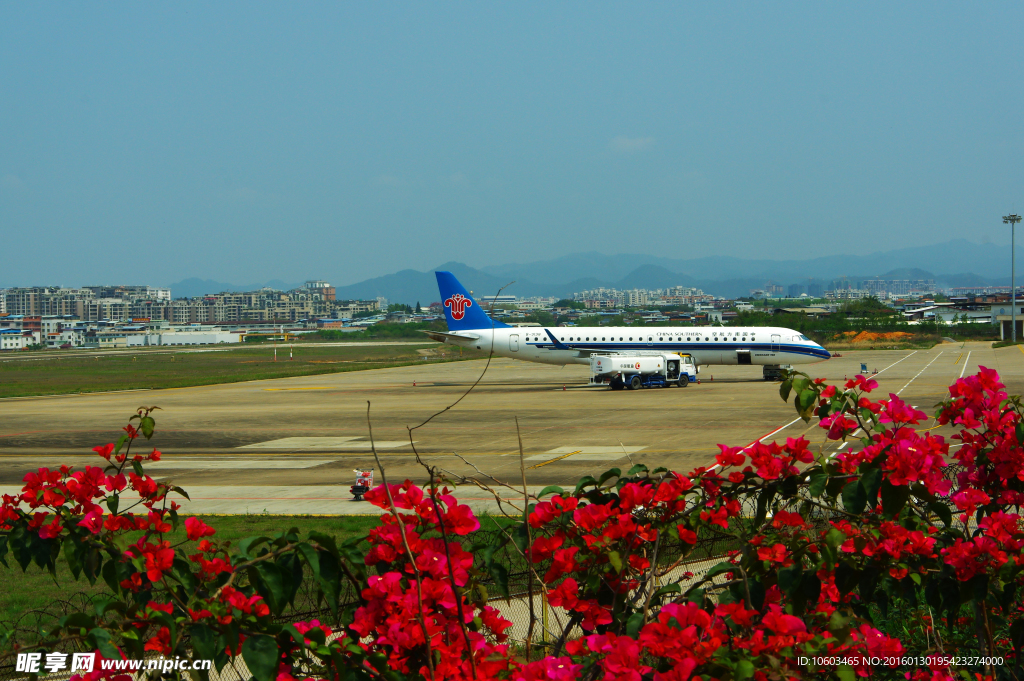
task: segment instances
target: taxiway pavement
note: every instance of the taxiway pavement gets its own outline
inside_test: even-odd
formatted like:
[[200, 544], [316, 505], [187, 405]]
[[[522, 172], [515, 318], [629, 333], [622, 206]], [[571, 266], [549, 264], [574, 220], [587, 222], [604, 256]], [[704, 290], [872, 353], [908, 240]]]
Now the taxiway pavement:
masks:
[[[806, 425], [778, 395], [778, 385], [761, 380], [759, 367], [704, 367], [699, 386], [620, 392], [587, 386], [587, 366], [556, 367], [496, 358], [471, 393], [449, 409], [484, 372], [483, 360], [165, 390], [5, 399], [0, 402], [0, 492], [16, 491], [25, 473], [42, 465], [96, 463], [91, 447], [113, 441], [136, 407], [156, 405], [157, 433], [151, 442], [136, 441], [138, 447], [160, 448], [164, 459], [150, 470], [155, 477], [169, 479], [193, 493], [185, 511], [200, 513], [373, 513], [368, 504], [349, 501], [354, 469], [375, 467], [370, 448], [367, 408], [377, 450], [392, 482], [426, 477], [414, 459], [409, 430], [437, 413], [428, 424], [412, 431], [411, 440], [424, 461], [456, 474], [483, 473], [515, 485], [521, 482], [519, 440], [521, 436], [527, 484], [536, 489], [549, 484], [572, 486], [581, 476], [638, 463], [683, 471], [712, 463], [718, 443], [743, 446], [761, 438], [808, 437], [816, 446], [825, 440], [815, 421]], [[834, 382], [858, 373], [862, 362], [877, 373], [880, 394], [891, 392], [930, 413], [954, 379], [983, 365], [999, 370], [1011, 394], [1024, 393], [1024, 351], [1015, 346], [992, 351], [990, 343], [942, 344], [928, 350], [849, 351], [828, 361], [796, 368]], [[458, 494], [480, 510], [497, 508], [484, 492], [462, 487]]]

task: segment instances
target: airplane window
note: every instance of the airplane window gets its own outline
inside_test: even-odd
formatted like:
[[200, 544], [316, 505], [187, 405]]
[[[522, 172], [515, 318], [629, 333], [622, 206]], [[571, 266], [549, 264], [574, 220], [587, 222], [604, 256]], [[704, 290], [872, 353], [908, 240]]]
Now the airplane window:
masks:
[[631, 337], [629, 337], [629, 340], [631, 341], [634, 339]]
[[604, 341], [607, 339], [604, 337], [602, 337], [601, 340]]

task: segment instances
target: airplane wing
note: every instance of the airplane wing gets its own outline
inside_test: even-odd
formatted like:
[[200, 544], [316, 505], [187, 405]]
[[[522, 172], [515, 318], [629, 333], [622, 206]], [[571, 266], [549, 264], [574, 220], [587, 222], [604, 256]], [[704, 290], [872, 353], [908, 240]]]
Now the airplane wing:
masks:
[[448, 333], [430, 330], [420, 330], [420, 331], [432, 339], [442, 343], [447, 341], [448, 339], [459, 340], [476, 340], [480, 339], [480, 335], [466, 332], [456, 333]]
[[551, 341], [553, 348], [559, 350], [575, 351], [578, 357], [589, 357], [593, 354], [607, 354], [607, 350], [599, 350], [581, 349], [569, 344], [564, 343], [555, 338], [551, 331], [545, 328], [545, 332]]

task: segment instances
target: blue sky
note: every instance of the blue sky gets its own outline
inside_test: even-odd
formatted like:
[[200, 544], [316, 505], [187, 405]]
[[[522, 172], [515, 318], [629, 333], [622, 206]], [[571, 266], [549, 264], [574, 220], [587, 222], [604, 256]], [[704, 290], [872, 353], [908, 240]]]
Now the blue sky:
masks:
[[181, 3], [3, 3], [0, 11], [0, 285], [79, 284], [126, 282], [165, 284], [190, 276], [240, 283], [324, 277], [339, 285], [406, 268], [423, 270], [452, 259], [476, 266], [543, 259], [580, 251], [787, 258], [882, 250], [956, 238], [1009, 243], [1000, 215], [1024, 209], [1024, 104], [1021, 87], [1023, 3]]

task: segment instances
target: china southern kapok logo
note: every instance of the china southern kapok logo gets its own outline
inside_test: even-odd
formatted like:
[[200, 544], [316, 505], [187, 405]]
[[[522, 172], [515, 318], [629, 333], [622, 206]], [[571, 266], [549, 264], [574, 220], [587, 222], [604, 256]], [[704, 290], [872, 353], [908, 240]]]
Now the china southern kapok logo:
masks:
[[450, 308], [452, 318], [456, 320], [461, 320], [464, 316], [465, 312], [465, 308], [473, 306], [473, 301], [460, 294], [455, 294], [444, 301], [444, 306]]

